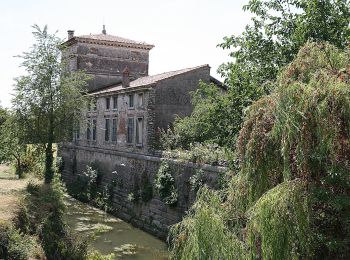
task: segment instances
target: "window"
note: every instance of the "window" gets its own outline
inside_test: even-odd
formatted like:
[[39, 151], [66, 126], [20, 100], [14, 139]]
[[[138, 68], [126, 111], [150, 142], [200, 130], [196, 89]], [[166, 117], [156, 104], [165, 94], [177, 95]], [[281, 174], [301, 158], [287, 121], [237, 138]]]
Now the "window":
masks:
[[143, 93], [139, 93], [138, 96], [138, 107], [142, 107], [143, 105]]
[[105, 99], [106, 105], [106, 110], [109, 110], [110, 108], [110, 97], [106, 97]]
[[109, 120], [110, 121], [109, 119], [105, 119], [105, 141], [109, 141], [109, 130], [110, 124]]
[[96, 123], [97, 125], [96, 119], [93, 119], [92, 122], [92, 140], [95, 141], [96, 141]]
[[114, 96], [113, 99], [113, 109], [116, 110], [117, 110], [118, 106], [118, 96]]
[[112, 121], [112, 141], [115, 142], [117, 141], [117, 118], [113, 118]]
[[91, 120], [89, 120], [88, 119], [87, 124], [86, 139], [89, 140], [91, 139], [91, 131], [90, 127], [91, 123]]
[[130, 94], [129, 97], [129, 102], [128, 106], [129, 108], [133, 108], [134, 106], [134, 94]]
[[127, 143], [132, 143], [133, 141], [134, 125], [134, 119], [132, 118], [128, 118], [127, 131]]
[[136, 133], [136, 144], [138, 145], [142, 145], [143, 143], [143, 118], [137, 118]]

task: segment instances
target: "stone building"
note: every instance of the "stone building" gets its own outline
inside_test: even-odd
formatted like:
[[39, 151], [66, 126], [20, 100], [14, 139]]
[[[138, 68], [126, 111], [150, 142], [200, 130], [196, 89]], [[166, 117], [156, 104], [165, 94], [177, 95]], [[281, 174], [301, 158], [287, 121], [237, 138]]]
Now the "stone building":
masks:
[[94, 96], [97, 102], [91, 107], [87, 114], [87, 125], [80, 125], [80, 130], [75, 137], [76, 144], [81, 145], [94, 146], [145, 154], [152, 154], [159, 129], [166, 129], [174, 120], [175, 116], [185, 117], [191, 114], [192, 110], [190, 92], [196, 90], [200, 81], [207, 82], [214, 82], [223, 88], [222, 84], [210, 76], [210, 65], [205, 65], [173, 71], [151, 76], [148, 75], [149, 59], [149, 51], [155, 46], [143, 42], [139, 42], [107, 34], [104, 27], [102, 34], [74, 36], [74, 31], [68, 31], [68, 39], [66, 43], [70, 56], [69, 69], [73, 71], [82, 69], [93, 78], [89, 83], [89, 95]]
[[160, 165], [164, 160], [156, 150], [157, 135], [160, 128], [167, 128], [173, 121], [176, 115], [183, 117], [191, 114], [192, 110], [190, 92], [196, 90], [200, 81], [214, 83], [224, 91], [225, 87], [218, 81], [210, 76], [210, 67], [205, 65], [162, 73], [157, 75], [148, 76], [149, 58], [149, 51], [155, 46], [148, 44], [106, 34], [105, 27], [102, 34], [79, 36], [74, 36], [74, 31], [68, 31], [68, 39], [66, 43], [70, 60], [69, 66], [70, 70], [76, 70], [83, 69], [94, 78], [89, 83], [89, 93], [95, 101], [86, 114], [87, 119], [80, 124], [79, 131], [75, 133], [74, 142], [62, 144], [59, 149], [59, 155], [63, 160], [63, 178], [67, 184], [74, 184], [88, 165], [93, 165], [102, 176], [99, 180], [101, 187], [108, 187], [112, 183], [117, 184], [113, 189], [112, 197], [113, 203], [113, 214], [152, 234], [164, 239], [170, 225], [177, 223], [188, 209], [195, 197], [189, 183], [189, 178], [200, 168], [206, 174], [207, 184], [213, 187], [217, 184], [218, 176], [225, 171], [222, 167], [218, 167], [173, 161], [175, 171], [173, 175], [178, 193], [178, 200], [176, 205], [170, 206], [164, 203], [154, 191], [148, 201], [130, 202], [129, 194], [142, 194], [145, 189], [153, 184]]

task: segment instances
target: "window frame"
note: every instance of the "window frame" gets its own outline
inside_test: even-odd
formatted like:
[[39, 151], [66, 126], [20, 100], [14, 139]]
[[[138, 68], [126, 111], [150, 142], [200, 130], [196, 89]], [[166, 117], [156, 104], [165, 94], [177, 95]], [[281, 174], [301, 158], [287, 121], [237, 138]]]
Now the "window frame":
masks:
[[92, 141], [96, 141], [97, 137], [97, 119], [92, 119]]
[[110, 128], [109, 130], [110, 126], [110, 118], [105, 118], [105, 133], [104, 137], [105, 136], [104, 138], [105, 142], [109, 142], [110, 140]]
[[[134, 103], [134, 93], [130, 94], [128, 94], [128, 109], [134, 109], [135, 104]], [[132, 103], [132, 107], [131, 104], [131, 102]], [[132, 100], [132, 102], [130, 101]], [[131, 98], [132, 96], [132, 99]]]
[[[136, 118], [135, 137], [135, 142], [136, 146], [141, 147], [143, 146], [143, 140], [144, 142], [143, 134], [144, 122], [144, 118], [142, 117], [138, 117]], [[139, 140], [141, 137], [141, 142], [139, 142]], [[139, 124], [139, 122], [141, 122], [141, 126]], [[141, 128], [139, 128], [140, 126]]]
[[89, 119], [87, 120], [86, 131], [86, 140], [89, 141], [91, 140], [91, 120]]
[[113, 118], [112, 119], [112, 124], [111, 139], [112, 142], [117, 142], [117, 133], [118, 121], [117, 119], [119, 118], [115, 117]]
[[112, 98], [113, 102], [113, 110], [118, 110], [118, 95], [114, 95]]
[[[144, 105], [144, 94], [142, 91], [141, 93], [137, 93], [137, 104], [138, 108], [142, 108]], [[141, 103], [140, 101], [141, 99]]]
[[110, 101], [111, 101], [110, 97], [105, 97], [105, 110], [110, 110]]
[[[128, 117], [127, 120], [127, 136], [126, 140], [127, 144], [133, 144], [134, 142], [134, 134], [135, 130], [134, 127], [135, 129], [134, 117]], [[130, 123], [131, 121], [131, 125], [130, 127]], [[130, 129], [131, 127], [131, 131]]]

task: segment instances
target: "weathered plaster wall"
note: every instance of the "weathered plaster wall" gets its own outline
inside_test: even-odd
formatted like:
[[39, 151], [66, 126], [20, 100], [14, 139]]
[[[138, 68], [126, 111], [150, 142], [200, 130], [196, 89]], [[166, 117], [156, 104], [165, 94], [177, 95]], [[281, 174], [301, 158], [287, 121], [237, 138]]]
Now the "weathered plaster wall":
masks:
[[[151, 120], [151, 115], [148, 114], [152, 111], [148, 107], [150, 98], [149, 89], [145, 88], [140, 90], [134, 90], [126, 89], [122, 92], [98, 97], [96, 101], [96, 110], [87, 111], [86, 120], [81, 122], [79, 140], [75, 140], [76, 144], [80, 145], [110, 149], [128, 151], [126, 152], [144, 153], [148, 153], [149, 146], [148, 143], [148, 127]], [[136, 122], [137, 118], [143, 118], [142, 141], [142, 145], [136, 144], [136, 129], [133, 134], [133, 143], [127, 143], [127, 122], [128, 118], [134, 118], [134, 130], [136, 127]], [[117, 119], [117, 126], [116, 141], [112, 141], [112, 120]], [[105, 139], [105, 119], [109, 119], [109, 137], [107, 142]], [[96, 128], [96, 140], [92, 140], [92, 120], [96, 120], [97, 123]], [[129, 95], [133, 95], [134, 99], [134, 105], [131, 109], [128, 104], [129, 102]], [[91, 136], [90, 140], [87, 140], [87, 125], [90, 121]], [[139, 106], [138, 99], [138, 94], [142, 94], [143, 104]], [[106, 98], [109, 98], [110, 107], [107, 110], [106, 103]], [[114, 97], [117, 97], [117, 108], [114, 108]]]
[[166, 129], [169, 124], [173, 122], [176, 115], [183, 117], [190, 115], [193, 109], [191, 102], [191, 97], [190, 92], [195, 91], [198, 87], [199, 81], [201, 80], [208, 83], [210, 80], [210, 66], [205, 66], [177, 76], [160, 82], [156, 84], [155, 91], [155, 128], [161, 128]]
[[130, 75], [131, 79], [134, 79], [148, 75], [149, 54], [148, 50], [128, 48], [124, 47], [105, 46], [101, 45], [85, 43], [77, 43], [70, 47], [71, 58], [70, 63], [70, 69], [73, 70], [80, 69], [85, 70], [87, 74], [88, 74], [94, 77], [89, 83], [89, 90], [94, 90], [100, 87], [121, 82], [122, 72], [127, 66], [130, 71]]
[[153, 198], [147, 202], [130, 202], [127, 195], [141, 188], [146, 178], [153, 185], [155, 176], [163, 159], [156, 157], [104, 149], [95, 149], [88, 147], [76, 146], [74, 147], [64, 146], [59, 150], [64, 162], [63, 180], [67, 183], [71, 183], [80, 173], [86, 169], [86, 165], [92, 164], [99, 169], [103, 174], [102, 185], [106, 185], [114, 181], [117, 183], [113, 191], [113, 205], [114, 209], [112, 213], [118, 217], [160, 238], [165, 239], [170, 225], [172, 225], [180, 221], [195, 199], [195, 194], [191, 189], [189, 178], [194, 174], [196, 169], [202, 168], [206, 177], [206, 183], [210, 186], [214, 188], [218, 186], [219, 177], [223, 175], [225, 168], [209, 166], [208, 165], [200, 166], [190, 163], [180, 163], [172, 161], [176, 170], [173, 174], [178, 192], [179, 198], [176, 206], [170, 206], [165, 204], [159, 197], [153, 188]]

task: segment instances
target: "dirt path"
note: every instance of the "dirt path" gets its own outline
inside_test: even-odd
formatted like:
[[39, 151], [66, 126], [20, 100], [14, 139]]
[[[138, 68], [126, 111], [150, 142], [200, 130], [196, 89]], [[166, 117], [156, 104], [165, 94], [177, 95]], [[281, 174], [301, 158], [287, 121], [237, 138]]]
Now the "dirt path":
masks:
[[23, 195], [23, 191], [28, 183], [31, 179], [30, 178], [24, 179], [17, 179], [12, 170], [9, 166], [5, 165], [0, 165], [0, 220], [8, 221], [12, 219], [18, 207], [18, 203]]

